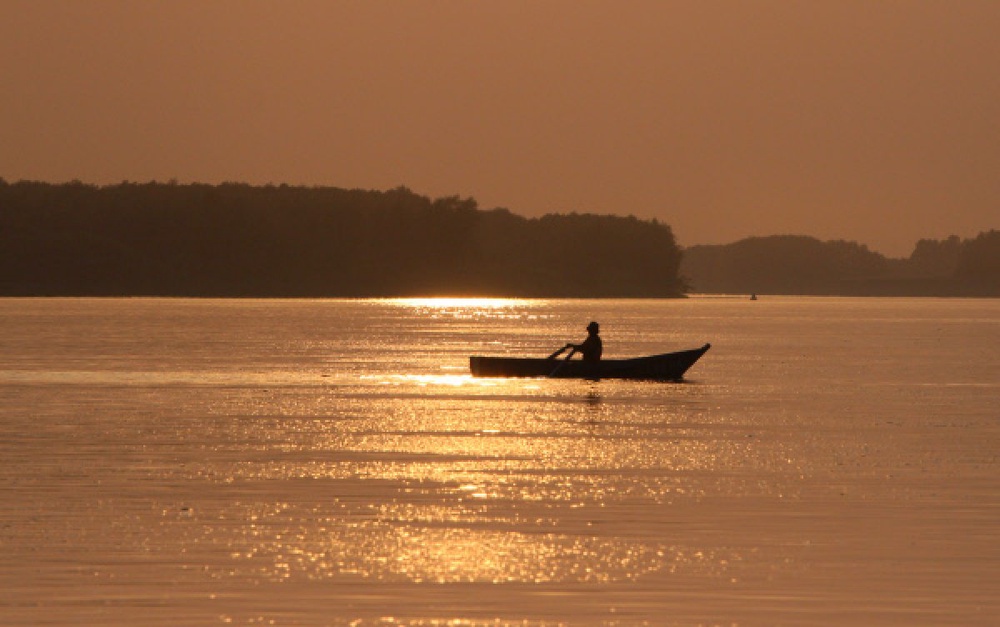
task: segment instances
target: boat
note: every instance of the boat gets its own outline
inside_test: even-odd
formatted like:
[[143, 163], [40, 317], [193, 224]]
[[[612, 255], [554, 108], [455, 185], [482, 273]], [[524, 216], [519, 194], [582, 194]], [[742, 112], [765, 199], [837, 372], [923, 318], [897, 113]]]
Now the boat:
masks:
[[473, 376], [480, 377], [540, 377], [563, 378], [608, 379], [681, 380], [687, 371], [712, 346], [707, 343], [700, 348], [648, 356], [624, 359], [608, 359], [595, 362], [573, 361], [566, 359], [542, 358], [523, 358], [476, 356], [470, 357], [470, 369]]

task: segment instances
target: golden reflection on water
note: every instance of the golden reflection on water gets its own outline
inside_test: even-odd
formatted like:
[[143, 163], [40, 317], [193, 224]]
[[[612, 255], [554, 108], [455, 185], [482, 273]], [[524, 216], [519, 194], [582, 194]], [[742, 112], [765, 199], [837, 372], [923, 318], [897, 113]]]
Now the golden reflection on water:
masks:
[[391, 375], [363, 375], [359, 378], [364, 381], [370, 381], [378, 385], [397, 386], [415, 386], [421, 388], [437, 386], [456, 388], [460, 387], [477, 388], [495, 388], [511, 384], [508, 380], [496, 378], [492, 379], [475, 378], [470, 374], [395, 374]]
[[401, 306], [414, 309], [498, 309], [524, 305], [542, 301], [535, 301], [522, 299], [481, 297], [423, 297], [419, 298], [410, 298], [388, 299], [388, 302]]
[[[208, 542], [223, 545], [235, 561], [230, 575], [274, 580], [366, 578], [380, 581], [526, 583], [607, 583], [633, 581], [660, 571], [670, 573], [682, 569], [703, 572], [723, 570], [738, 554], [715, 555], [703, 548], [670, 545], [619, 533], [616, 506], [641, 500], [653, 507], [669, 506], [675, 498], [698, 498], [687, 475], [717, 461], [703, 442], [672, 442], [649, 449], [628, 438], [580, 448], [578, 438], [499, 435], [485, 431], [474, 435], [367, 434], [346, 444], [342, 441], [333, 461], [307, 459], [316, 453], [292, 452], [290, 460], [189, 466], [201, 479], [239, 486], [284, 486], [296, 500], [268, 505], [258, 501], [246, 505], [254, 511], [224, 515], [233, 524], [213, 525]], [[625, 526], [664, 524], [652, 513], [646, 523], [631, 519]], [[662, 455], [673, 446], [671, 458]]]
[[706, 548], [665, 544], [662, 535], [628, 533], [638, 525], [664, 525], [653, 512], [643, 521], [618, 522], [617, 508], [641, 501], [660, 513], [676, 502], [700, 498], [713, 487], [705, 478], [715, 477], [717, 493], [767, 491], [767, 487], [720, 484], [739, 481], [736, 473], [717, 472], [748, 457], [748, 443], [744, 437], [697, 437], [698, 425], [669, 423], [669, 413], [650, 418], [642, 405], [602, 400], [614, 387], [513, 379], [476, 379], [469, 375], [443, 374], [372, 374], [362, 379], [368, 387], [393, 386], [383, 397], [366, 395], [365, 410], [356, 416], [355, 400], [294, 392], [278, 397], [247, 395], [248, 404], [230, 404], [226, 411], [247, 412], [246, 419], [219, 422], [234, 432], [220, 435], [221, 442], [245, 442], [246, 457], [189, 464], [184, 471], [215, 485], [254, 487], [281, 486], [294, 500], [267, 506], [263, 502], [247, 503], [253, 514], [232, 513], [203, 540], [230, 553], [234, 561], [231, 574], [273, 580], [365, 578], [380, 581], [530, 583], [605, 583], [633, 581], [660, 572], [723, 570], [736, 554], [715, 555]]
[[693, 548], [625, 537], [604, 536], [594, 533], [562, 533], [550, 529], [558, 523], [554, 518], [536, 523], [491, 517], [482, 510], [457, 524], [436, 507], [386, 506], [355, 511], [350, 503], [334, 503], [304, 511], [292, 503], [281, 502], [272, 504], [240, 504], [247, 509], [224, 518], [249, 520], [246, 525], [227, 529], [218, 524], [200, 527], [202, 536], [193, 539], [194, 544], [224, 545], [234, 563], [230, 569], [215, 572], [213, 576], [239, 576], [271, 581], [371, 579], [375, 580], [441, 583], [608, 583], [634, 581], [658, 571], [694, 570], [703, 572], [724, 568], [733, 555], [718, 555]]
[[[533, 433], [519, 415], [504, 424], [529, 404], [497, 402], [507, 416], [454, 411], [457, 401], [424, 405], [392, 401], [385, 420], [352, 424], [347, 432], [340, 421], [266, 419], [247, 423], [237, 437], [224, 436], [225, 442], [261, 438], [271, 452], [258, 456], [252, 443], [233, 460], [211, 459], [185, 465], [182, 473], [214, 486], [262, 497], [210, 518], [197, 542], [228, 553], [232, 561], [227, 576], [273, 581], [360, 578], [380, 581], [528, 583], [608, 583], [633, 581], [662, 571], [718, 569], [734, 556], [716, 557], [703, 548], [670, 545], [620, 532], [615, 507], [640, 500], [654, 506], [668, 506], [674, 499], [695, 497], [689, 475], [717, 462], [723, 446], [690, 439], [658, 440], [581, 435], [582, 426], [528, 413], [541, 423]], [[198, 506], [179, 522], [195, 526], [206, 507]], [[288, 501], [266, 504], [279, 488]], [[661, 525], [653, 515], [646, 524]]]
[[388, 299], [381, 301], [405, 310], [406, 314], [417, 319], [421, 318], [463, 320], [490, 320], [495, 321], [524, 319], [538, 321], [550, 317], [544, 312], [550, 301], [538, 299], [497, 298], [483, 297], [425, 297], [423, 298], [408, 298]]
[[[3, 395], [0, 484], [10, 487], [0, 526], [0, 612], [12, 625], [50, 622], [203, 624], [208, 612], [225, 622], [262, 623], [257, 607], [285, 606], [273, 623], [336, 622], [338, 618], [401, 615], [403, 624], [455, 624], [470, 620], [561, 618], [572, 624], [599, 622], [611, 603], [624, 602], [617, 624], [775, 623], [785, 609], [808, 623], [836, 622], [853, 605], [855, 622], [987, 624], [997, 609], [990, 540], [995, 536], [996, 454], [992, 362], [979, 363], [992, 328], [972, 324], [962, 350], [913, 353], [911, 335], [901, 339], [851, 315], [790, 328], [785, 313], [760, 332], [760, 320], [729, 315], [653, 317], [652, 304], [603, 305], [602, 323], [621, 309], [640, 335], [673, 340], [676, 326], [700, 325], [710, 340], [724, 329], [733, 348], [716, 352], [690, 385], [608, 382], [477, 380], [465, 374], [471, 351], [546, 354], [542, 348], [584, 310], [577, 302], [531, 307], [436, 299], [399, 305], [337, 302], [242, 304], [95, 301], [11, 302], [11, 309], [97, 309], [117, 334], [134, 308], [164, 310], [164, 330], [191, 308], [219, 310], [175, 334], [214, 340], [173, 342], [175, 335], [133, 325], [126, 342], [103, 340], [85, 315], [40, 320], [34, 337], [12, 329], [0, 373]], [[871, 339], [885, 358], [861, 365], [866, 377], [848, 378], [839, 366]], [[950, 379], [932, 386], [920, 367], [930, 354]], [[258, 315], [232, 316], [234, 306], [266, 309], [272, 325]], [[933, 324], [912, 328], [912, 336], [944, 339]], [[66, 345], [42, 341], [65, 324]], [[477, 582], [491, 585], [406, 585], [417, 582]], [[935, 304], [899, 304], [906, 316]], [[773, 303], [754, 312], [790, 311]]]
[[[685, 474], [713, 469], [728, 456], [741, 454], [740, 444], [684, 437], [684, 427], [664, 428], [662, 414], [652, 424], [642, 404], [604, 404], [604, 393], [617, 389], [611, 383], [597, 388], [588, 383], [471, 377], [457, 359], [445, 369], [436, 353], [433, 361], [415, 363], [410, 372], [367, 370], [327, 388], [249, 393], [215, 409], [238, 419], [219, 421], [219, 441], [244, 443], [229, 458], [190, 463], [183, 471], [203, 482], [261, 497], [231, 505], [194, 540], [231, 556], [230, 575], [271, 581], [367, 579], [382, 581], [454, 583], [623, 583], [679, 568], [713, 570], [733, 556], [719, 557], [702, 548], [665, 544], [660, 535], [631, 533], [637, 524], [662, 525], [653, 513], [641, 524], [631, 515], [622, 523], [618, 513], [625, 503], [640, 501], [663, 508], [678, 498], [699, 497]], [[416, 317], [487, 320], [543, 317], [545, 301], [478, 298], [412, 298], [387, 301]], [[287, 500], [268, 503], [277, 487]]]
[[660, 568], [664, 550], [634, 542], [554, 534], [528, 534], [506, 531], [446, 527], [434, 528], [388, 525], [377, 522], [362, 522], [330, 533], [322, 542], [311, 543], [307, 534], [297, 534], [288, 539], [274, 537], [272, 542], [257, 540], [247, 558], [262, 562], [257, 571], [260, 575], [280, 579], [299, 576], [311, 579], [339, 578], [352, 575], [384, 581], [399, 580], [442, 583], [471, 582], [507, 583], [544, 583], [560, 581], [587, 582], [606, 582], [632, 580]]

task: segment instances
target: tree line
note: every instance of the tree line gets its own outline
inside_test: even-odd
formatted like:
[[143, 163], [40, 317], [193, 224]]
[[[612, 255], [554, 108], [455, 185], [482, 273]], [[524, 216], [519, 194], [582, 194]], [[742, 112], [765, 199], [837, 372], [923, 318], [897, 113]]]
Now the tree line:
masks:
[[477, 295], [543, 297], [677, 297], [684, 289], [678, 274], [681, 254], [669, 225], [627, 217], [585, 214], [549, 215], [531, 220], [502, 209], [480, 210], [474, 199], [455, 196], [431, 200], [404, 187], [383, 191], [281, 185], [140, 183], [97, 186], [80, 183], [7, 182], [0, 178], [0, 295], [33, 296], [137, 295], [216, 297], [366, 297], [426, 295]]
[[749, 238], [725, 245], [701, 245], [685, 249], [681, 272], [688, 280], [693, 291], [708, 293], [765, 294], [935, 296], [1000, 296], [1000, 231], [990, 230], [968, 240], [954, 236], [941, 240], [924, 239], [917, 242], [909, 258], [888, 258], [858, 243], [843, 241], [821, 241], [813, 237], [787, 235]]

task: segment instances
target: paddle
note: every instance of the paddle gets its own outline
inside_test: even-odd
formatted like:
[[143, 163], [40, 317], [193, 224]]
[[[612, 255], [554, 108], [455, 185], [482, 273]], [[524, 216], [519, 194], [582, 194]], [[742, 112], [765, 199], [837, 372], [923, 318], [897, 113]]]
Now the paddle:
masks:
[[554, 359], [560, 355], [572, 345], [568, 344], [563, 347], [559, 349], [547, 357], [547, 359]]
[[[567, 357], [560, 362], [553, 371], [548, 374], [550, 378], [555, 376], [562, 368], [573, 356], [578, 350], [574, 347], [567, 356]], [[558, 352], [561, 352], [569, 347], [565, 347]]]

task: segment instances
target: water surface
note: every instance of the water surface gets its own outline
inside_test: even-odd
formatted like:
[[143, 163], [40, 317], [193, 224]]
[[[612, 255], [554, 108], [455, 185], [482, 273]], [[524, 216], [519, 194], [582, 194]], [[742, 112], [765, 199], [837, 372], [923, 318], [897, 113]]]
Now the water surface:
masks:
[[[992, 624], [1000, 613], [1000, 474], [1000, 300], [793, 298], [693, 298], [684, 300], [601, 301], [14, 299], [0, 300], [0, 619], [3, 624], [816, 624]], [[568, 341], [581, 341], [591, 318], [601, 322], [606, 357], [623, 357], [714, 345], [681, 383], [470, 378], [470, 354], [545, 356]]]

